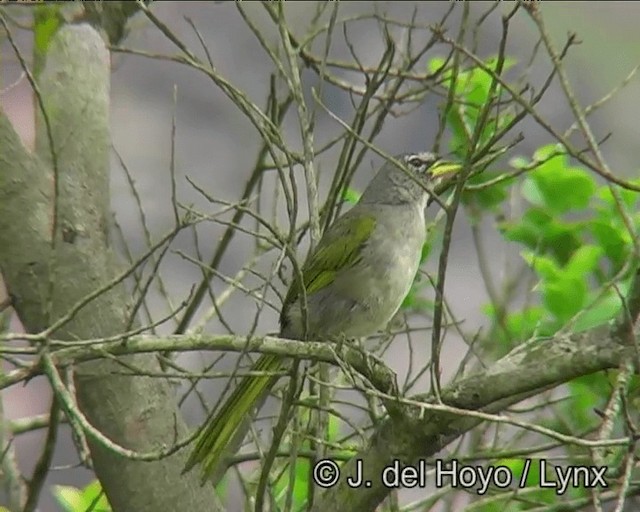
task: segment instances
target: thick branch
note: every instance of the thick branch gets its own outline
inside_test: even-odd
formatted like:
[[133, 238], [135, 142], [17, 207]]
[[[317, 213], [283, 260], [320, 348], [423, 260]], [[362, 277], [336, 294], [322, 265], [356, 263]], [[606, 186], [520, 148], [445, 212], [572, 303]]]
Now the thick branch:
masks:
[[[619, 366], [620, 362], [635, 356], [635, 347], [622, 344], [614, 329], [613, 333], [603, 327], [580, 334], [533, 340], [518, 347], [485, 371], [465, 378], [443, 389], [442, 399], [445, 404], [461, 409], [496, 413], [524, 399], [579, 376]], [[427, 407], [403, 405], [404, 414], [395, 416], [383, 423], [367, 447], [342, 468], [343, 477], [338, 485], [322, 494], [315, 510], [325, 510], [327, 506], [342, 504], [340, 510], [373, 510], [390, 490], [379, 484], [379, 473], [396, 457], [407, 463], [412, 463], [418, 458], [430, 457], [447, 446], [450, 442], [477, 425], [481, 420], [476, 417], [431, 410]], [[307, 358], [338, 364], [339, 359], [368, 375], [380, 373], [383, 383], [391, 374], [384, 365], [363, 357], [360, 352], [348, 348], [338, 359], [332, 345], [326, 343], [293, 341], [269, 337], [254, 337], [249, 340], [237, 336], [186, 335], [161, 338], [146, 336], [133, 336], [124, 344], [118, 340], [111, 341], [79, 342], [73, 346], [53, 351], [52, 356], [59, 367], [76, 362], [129, 354], [171, 350], [176, 352], [198, 350], [251, 351], [289, 356], [294, 353], [303, 360]], [[372, 487], [354, 489], [345, 484], [344, 477], [355, 472], [355, 462], [358, 458], [363, 461], [364, 476], [373, 482]], [[411, 399], [415, 402], [424, 401], [427, 405], [430, 397], [418, 396]], [[14, 382], [27, 376], [14, 373], [8, 376]], [[354, 504], [350, 509], [344, 509], [344, 503]], [[37, 368], [30, 371], [29, 376], [41, 371]], [[60, 345], [52, 339], [52, 346]]]
[[[579, 376], [619, 366], [620, 362], [635, 357], [635, 347], [622, 344], [616, 333], [603, 327], [579, 334], [533, 340], [518, 347], [487, 370], [460, 380], [443, 389], [442, 399], [445, 404], [461, 409], [496, 413], [524, 399]], [[343, 504], [340, 510], [373, 510], [386, 496], [389, 490], [379, 484], [379, 473], [396, 457], [407, 463], [412, 463], [418, 458], [430, 457], [447, 446], [450, 442], [477, 425], [481, 420], [475, 417], [431, 410], [427, 407], [403, 405], [403, 415], [397, 415], [383, 423], [367, 447], [342, 468], [343, 478], [337, 486], [322, 494], [315, 510], [325, 510], [327, 506]], [[176, 352], [196, 350], [252, 351], [290, 356], [293, 352], [303, 359], [307, 358], [339, 364], [333, 346], [325, 343], [303, 342], [267, 337], [255, 337], [250, 340], [234, 336], [186, 335], [161, 338], [145, 336], [133, 336], [124, 344], [117, 340], [111, 341], [79, 342], [74, 346], [53, 351], [52, 356], [59, 367], [76, 362], [129, 354], [171, 350]], [[339, 359], [368, 375], [379, 373], [387, 379], [390, 374], [384, 365], [364, 358], [359, 351], [346, 349]], [[344, 477], [355, 472], [355, 462], [360, 458], [365, 476], [373, 482], [372, 487], [354, 489], [345, 484]], [[429, 403], [429, 396], [416, 396], [412, 401]], [[345, 509], [343, 503], [353, 503], [353, 508]], [[18, 380], [15, 371], [10, 378]], [[35, 369], [28, 374], [34, 374], [40, 369]], [[55, 339], [51, 345], [59, 346]]]
[[[379, 392], [394, 395], [396, 388], [395, 373], [374, 356], [349, 347], [342, 347], [338, 354], [337, 345], [321, 342], [303, 342], [266, 336], [260, 337], [255, 336], [248, 340], [243, 336], [198, 334], [159, 337], [142, 335], [129, 337], [124, 344], [117, 336], [114, 340], [69, 342], [56, 340], [50, 341], [52, 359], [57, 367], [62, 367], [88, 361], [93, 361], [110, 357], [147, 353], [182, 352], [197, 350], [213, 350], [243, 352], [257, 352], [274, 354], [289, 358], [293, 353], [299, 358], [332, 363], [346, 368], [351, 367], [366, 377]], [[17, 369], [0, 376], [0, 389], [4, 388], [41, 374], [44, 370], [37, 361], [32, 367]], [[27, 348], [26, 353], [35, 352]]]
[[[615, 368], [624, 360], [633, 356], [635, 348], [619, 344], [605, 329], [600, 328], [579, 335], [533, 340], [514, 350], [485, 371], [458, 381], [442, 391], [443, 403], [462, 409], [477, 410], [494, 413], [552, 387], [580, 376], [606, 369]], [[443, 449], [451, 442], [480, 423], [480, 419], [414, 407], [407, 409], [405, 415], [388, 419], [379, 427], [367, 446], [341, 468], [341, 478], [335, 486], [321, 494], [314, 505], [313, 511], [336, 510], [362, 511], [375, 510], [391, 491], [379, 481], [383, 469], [398, 458], [404, 464], [414, 464], [417, 459], [431, 457]], [[363, 477], [373, 482], [370, 487], [351, 488], [345, 478], [357, 475], [357, 461], [361, 461]]]
[[[46, 66], [39, 78], [39, 89], [48, 120], [38, 117], [36, 156], [27, 152], [5, 116], [0, 111], [0, 266], [17, 313], [28, 332], [39, 332], [66, 313], [77, 301], [117, 275], [117, 266], [108, 243], [109, 195], [109, 55], [100, 36], [89, 25], [71, 25], [61, 29], [53, 39], [48, 51]], [[93, 426], [120, 445], [142, 452], [150, 451], [186, 435], [187, 429], [180, 417], [170, 383], [149, 377], [115, 375], [121, 368], [117, 361], [105, 359], [79, 365], [76, 369], [77, 400], [80, 407]], [[213, 492], [199, 486], [196, 475], [181, 477], [185, 456], [184, 449], [163, 460], [148, 462], [127, 460], [92, 442], [90, 447], [95, 469], [114, 511], [212, 510]], [[120, 284], [95, 300], [79, 312], [73, 320], [54, 334], [61, 339], [73, 340], [114, 335], [126, 329], [128, 315], [126, 290]], [[154, 355], [136, 355], [121, 359], [149, 373], [161, 371]]]

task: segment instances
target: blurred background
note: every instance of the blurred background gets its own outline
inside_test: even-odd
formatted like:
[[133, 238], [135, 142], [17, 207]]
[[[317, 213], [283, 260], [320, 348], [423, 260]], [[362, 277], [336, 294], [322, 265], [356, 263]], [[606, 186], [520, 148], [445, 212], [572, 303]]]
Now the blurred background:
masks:
[[[212, 213], [216, 210], [185, 181], [186, 175], [214, 197], [235, 202], [240, 196], [262, 140], [244, 116], [208, 78], [180, 64], [117, 53], [113, 55], [112, 96], [112, 207], [129, 249], [135, 256], [147, 248], [137, 205], [115, 151], [121, 156], [133, 177], [152, 237], [157, 238], [172, 228], [170, 160], [172, 115], [176, 116], [175, 160], [177, 195], [183, 204], [194, 204], [200, 211]], [[620, 84], [640, 62], [640, 2], [549, 2], [539, 6], [559, 48], [569, 32], [575, 32], [582, 44], [572, 48], [564, 64], [581, 105], [594, 103]], [[268, 81], [274, 67], [232, 3], [162, 2], [151, 5], [155, 14], [201, 55], [196, 36], [184, 17], [192, 18], [202, 35], [218, 72], [263, 107]], [[622, 177], [637, 177], [638, 119], [640, 115], [640, 81], [635, 77], [589, 120], [598, 138], [612, 134], [601, 148], [614, 172]], [[475, 333], [487, 322], [480, 306], [488, 301], [477, 264], [472, 258], [470, 229], [460, 215], [455, 227], [446, 286], [447, 298], [466, 332]], [[30, 88], [7, 41], [3, 37], [0, 48], [0, 103], [27, 145], [33, 144], [33, 103]], [[437, 109], [440, 99], [435, 97], [405, 116], [389, 119], [376, 144], [393, 155], [408, 150], [430, 149], [437, 129]], [[179, 236], [160, 270], [173, 304], [183, 300], [201, 276], [199, 268], [180, 257], [178, 250], [194, 255], [193, 238], [188, 234]], [[354, 16], [373, 9], [409, 21], [415, 12], [416, 20], [427, 23], [440, 19], [450, 4], [438, 2], [341, 3], [339, 17]], [[8, 389], [3, 392], [4, 410], [8, 420], [48, 412], [50, 397], [46, 382], [36, 379], [27, 386]], [[66, 426], [63, 430], [48, 483], [83, 486], [93, 478], [87, 470], [72, 467], [78, 460]], [[155, 54], [174, 54], [178, 51], [143, 16], [132, 19], [129, 35], [121, 46], [142, 49]], [[371, 65], [379, 61], [384, 45], [377, 27], [372, 22], [351, 25], [348, 36], [364, 64]], [[506, 53], [526, 62], [539, 35], [530, 19], [523, 15], [513, 21]], [[248, 333], [257, 308], [250, 298], [237, 292], [223, 306], [224, 319], [236, 333]], [[561, 89], [555, 82], [538, 109], [548, 122], [564, 132], [574, 120]], [[495, 256], [490, 263], [496, 280], [517, 253], [517, 248], [507, 247], [489, 222], [483, 229], [484, 244]], [[228, 276], [237, 274], [253, 247], [251, 237], [240, 235], [235, 237], [218, 270]], [[485, 58], [495, 53], [501, 33], [500, 13], [509, 9], [505, 4], [489, 17], [480, 31], [478, 53]], [[15, 440], [20, 467], [29, 475], [40, 451], [44, 432], [29, 432]], [[525, 138], [509, 156], [528, 156], [551, 138], [536, 125], [528, 121], [519, 126]], [[342, 92], [325, 85], [322, 100], [333, 113], [348, 119], [353, 111], [349, 98]], [[209, 223], [198, 230], [203, 261], [208, 261], [225, 227]], [[317, 108], [315, 143], [319, 148], [341, 129], [322, 108]], [[338, 152], [327, 151], [316, 162], [321, 177], [320, 196], [326, 193]], [[290, 26], [306, 26], [312, 13], [305, 2], [285, 5]], [[361, 189], [382, 160], [370, 152], [355, 177], [353, 187]], [[449, 377], [459, 362], [460, 352], [454, 340], [443, 349], [444, 380]], [[257, 26], [264, 25], [267, 36], [274, 36], [273, 27], [258, 4], [244, 4]], [[293, 148], [301, 148], [295, 116], [289, 116], [283, 127], [284, 138]], [[256, 333], [277, 331], [277, 312], [266, 309], [260, 316]], [[408, 364], [405, 345], [386, 357], [389, 365], [401, 374]], [[166, 301], [154, 288], [149, 297], [149, 307], [156, 318], [168, 312]], [[192, 426], [202, 419], [202, 408], [193, 400], [187, 400], [183, 412]], [[541, 51], [532, 72], [533, 81], [543, 79], [550, 68], [547, 56]], [[30, 56], [32, 35], [24, 29], [14, 32], [21, 49]], [[195, 353], [179, 357], [181, 364], [200, 368], [203, 355]], [[48, 490], [42, 494], [41, 512], [59, 510]], [[332, 58], [350, 59], [344, 39], [331, 50]], [[206, 396], [215, 396], [222, 384], [215, 381], [201, 385]], [[488, 3], [472, 4], [471, 11], [476, 18], [488, 9]], [[212, 321], [205, 328], [212, 333], [226, 333], [220, 322]], [[28, 20], [27, 7], [10, 8], [12, 15]], [[449, 26], [454, 31], [462, 9], [455, 7]], [[309, 87], [317, 85], [310, 73], [302, 75]], [[227, 287], [218, 279], [213, 286], [218, 293]], [[434, 270], [438, 259], [432, 256], [426, 268]], [[424, 353], [428, 354], [430, 336], [425, 336]], [[345, 73], [343, 78], [354, 81], [362, 78]], [[169, 323], [158, 331], [172, 332]], [[434, 217], [436, 209], [433, 205], [427, 215]], [[12, 327], [16, 331], [20, 326], [15, 318]]]

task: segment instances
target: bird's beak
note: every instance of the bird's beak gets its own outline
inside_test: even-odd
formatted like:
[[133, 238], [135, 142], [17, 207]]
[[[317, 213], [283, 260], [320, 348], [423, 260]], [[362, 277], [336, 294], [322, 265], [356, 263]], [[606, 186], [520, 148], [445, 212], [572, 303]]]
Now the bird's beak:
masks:
[[460, 163], [450, 161], [446, 161], [442, 160], [437, 162], [432, 166], [430, 170], [433, 177], [437, 178], [453, 173], [460, 171], [462, 169], [463, 165]]

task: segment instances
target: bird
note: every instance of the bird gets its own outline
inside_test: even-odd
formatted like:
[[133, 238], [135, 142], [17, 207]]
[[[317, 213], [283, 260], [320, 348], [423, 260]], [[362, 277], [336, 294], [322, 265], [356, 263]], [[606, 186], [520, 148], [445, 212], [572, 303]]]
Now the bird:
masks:
[[[357, 203], [329, 226], [306, 258], [300, 272], [302, 280], [294, 276], [284, 299], [280, 316], [280, 337], [297, 340], [331, 341], [365, 338], [384, 328], [397, 312], [409, 292], [418, 270], [426, 235], [425, 209], [429, 198], [440, 183], [462, 168], [462, 164], [442, 159], [432, 152], [403, 153], [385, 162], [366, 187]], [[190, 471], [196, 464], [201, 464], [201, 480], [203, 484], [219, 471], [224, 459], [238, 449], [247, 431], [245, 426], [253, 411], [260, 407], [275, 384], [292, 360], [278, 355], [264, 354], [250, 369], [265, 375], [244, 377], [219, 410], [207, 418], [196, 439], [195, 445], [188, 458], [183, 472]]]

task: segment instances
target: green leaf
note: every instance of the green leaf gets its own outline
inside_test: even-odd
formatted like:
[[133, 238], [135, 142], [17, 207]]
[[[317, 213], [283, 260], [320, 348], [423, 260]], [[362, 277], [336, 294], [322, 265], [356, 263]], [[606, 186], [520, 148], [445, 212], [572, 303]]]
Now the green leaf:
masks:
[[559, 500], [555, 489], [550, 488], [540, 488], [540, 459], [532, 458], [527, 461], [523, 458], [511, 458], [507, 459], [499, 459], [491, 463], [492, 467], [506, 466], [513, 477], [511, 489], [519, 487], [526, 463], [528, 467], [527, 474], [524, 485], [528, 489], [525, 495], [527, 499], [514, 499], [514, 492], [492, 492], [492, 487], [487, 495], [491, 494], [490, 498], [477, 500], [464, 507], [465, 512], [519, 512], [531, 509], [534, 505], [539, 506], [543, 504], [554, 504]]
[[[478, 204], [483, 210], [487, 210], [498, 213], [500, 205], [505, 201], [507, 194], [506, 190], [509, 184], [506, 180], [490, 186], [486, 188], [473, 191], [463, 191], [462, 200], [465, 204]], [[504, 174], [498, 171], [484, 171], [480, 176], [475, 176], [468, 180], [468, 183], [472, 185], [482, 185]]]
[[[563, 268], [559, 267], [551, 257], [523, 251], [522, 256], [542, 278], [542, 297], [544, 305], [561, 322], [569, 320], [582, 308], [586, 300], [588, 290], [586, 281], [583, 275], [576, 277], [570, 272]], [[586, 255], [583, 259], [587, 259]]]
[[84, 501], [81, 490], [71, 486], [54, 485], [52, 488], [52, 493], [65, 512], [75, 512], [81, 510], [84, 504]]
[[589, 228], [595, 239], [613, 265], [612, 274], [616, 274], [624, 264], [631, 250], [631, 241], [627, 231], [613, 226], [612, 223], [601, 220], [594, 220], [589, 223]]
[[100, 482], [98, 480], [94, 480], [83, 489], [83, 496], [86, 506], [85, 511], [93, 504], [92, 512], [110, 512], [111, 508], [106, 496], [102, 490]]
[[536, 181], [532, 179], [525, 179], [521, 186], [521, 193], [524, 198], [530, 203], [535, 206], [540, 207], [545, 207], [546, 205], [545, 198]]
[[[599, 298], [594, 297], [593, 299], [587, 300], [587, 304], [591, 303], [580, 312], [573, 327], [573, 332], [581, 332], [602, 325], [615, 318], [621, 310], [622, 306], [622, 302], [619, 293], [614, 290], [608, 290], [604, 295]], [[596, 293], [601, 296], [601, 291], [597, 289]], [[624, 295], [623, 291], [619, 290], [620, 294]]]
[[[616, 191], [621, 198], [624, 205], [630, 210], [637, 202], [640, 197], [640, 193], [620, 187], [616, 187]], [[598, 189], [597, 196], [612, 210], [617, 211], [616, 201], [609, 186], [603, 186]], [[632, 185], [640, 185], [640, 177], [629, 181]]]
[[427, 65], [427, 69], [430, 74], [434, 74], [441, 71], [446, 62], [445, 58], [439, 57], [435, 57], [431, 59], [430, 59]]
[[447, 119], [447, 122], [452, 131], [451, 147], [454, 148], [461, 147], [465, 147], [467, 138], [465, 126], [465, 119], [456, 108], [452, 108], [449, 112]]
[[293, 500], [293, 510], [302, 510], [308, 498], [310, 469], [310, 463], [308, 458], [304, 457], [297, 457], [295, 463], [293, 489], [291, 489], [289, 479], [290, 469], [287, 467], [281, 478], [278, 481], [275, 487], [275, 492], [276, 500], [284, 505], [288, 495], [291, 493]]
[[567, 275], [577, 278], [583, 277], [593, 271], [596, 267], [604, 251], [600, 247], [593, 245], [584, 245], [576, 250], [565, 267], [565, 271]]
[[527, 251], [523, 251], [521, 254], [524, 260], [545, 280], [556, 280], [560, 278], [562, 274], [561, 269], [551, 257], [546, 256]]
[[[291, 489], [290, 477], [291, 473], [288, 459], [279, 469], [277, 474], [281, 474], [274, 487], [274, 494], [276, 499], [283, 507], [290, 492], [292, 493], [293, 503], [292, 510], [303, 510], [308, 499], [309, 485], [309, 479], [311, 475], [311, 468], [309, 459], [306, 457], [296, 457], [295, 462], [293, 489]], [[341, 419], [329, 413], [328, 419], [327, 434], [327, 440], [331, 443], [337, 444], [339, 442]], [[302, 400], [302, 406], [307, 401], [311, 407], [318, 407], [318, 397], [312, 397], [308, 396]], [[306, 423], [309, 419], [309, 409], [303, 409], [302, 416], [302, 421]], [[311, 449], [310, 441], [306, 440], [301, 443], [301, 448], [307, 450]], [[341, 452], [350, 457], [355, 455], [356, 450], [345, 450]], [[342, 444], [346, 449], [346, 443]], [[290, 447], [287, 443], [285, 446]]]
[[37, 78], [44, 66], [44, 64], [47, 50], [52, 39], [64, 20], [61, 13], [61, 5], [54, 3], [52, 4], [40, 4], [34, 7], [34, 74]]
[[225, 474], [220, 480], [215, 487], [216, 492], [222, 502], [225, 502], [228, 492], [228, 473]]
[[[497, 340], [501, 347], [508, 350], [517, 344], [532, 337], [536, 333], [540, 333], [540, 328], [545, 312], [543, 308], [539, 306], [531, 306], [519, 311], [508, 313], [504, 319], [504, 329], [500, 328], [496, 328], [492, 334]], [[484, 313], [497, 325], [498, 320], [496, 312], [493, 304], [486, 304], [480, 307]], [[507, 352], [499, 351], [500, 356]]]
[[[491, 73], [478, 66], [465, 69], [461, 68], [457, 71], [455, 85], [452, 84], [454, 75], [452, 67], [444, 68], [446, 61], [439, 57], [430, 60], [427, 67], [431, 74], [440, 73], [440, 79], [446, 87], [453, 87], [456, 101], [453, 108], [448, 110], [447, 123], [452, 132], [450, 147], [454, 153], [459, 153], [461, 148], [465, 147], [468, 140], [468, 135], [475, 130], [479, 115], [490, 100], [489, 96], [492, 91], [493, 78]], [[508, 111], [501, 111], [499, 118], [487, 118], [479, 140], [481, 144], [494, 134], [498, 126], [503, 126], [512, 119], [512, 114]], [[486, 68], [496, 71], [498, 61], [495, 56], [484, 61]], [[503, 62], [503, 73], [515, 64], [515, 59], [506, 58]], [[496, 84], [491, 95], [497, 98], [502, 97], [502, 86]]]
[[544, 315], [544, 312], [542, 308], [538, 306], [533, 306], [521, 311], [510, 314], [507, 318], [507, 328], [514, 339], [522, 341], [531, 337], [537, 328]]
[[565, 278], [554, 280], [543, 285], [543, 302], [559, 321], [565, 322], [569, 320], [581, 310], [586, 301], [588, 291], [586, 283], [583, 279]]
[[[468, 102], [475, 104], [479, 111], [488, 102], [493, 78], [490, 73], [479, 67], [474, 67], [466, 75], [466, 98]], [[485, 61], [486, 67], [495, 72], [497, 68], [498, 62], [497, 57], [491, 57]], [[505, 72], [509, 69], [516, 63], [516, 59], [504, 58], [502, 71]], [[496, 95], [500, 95], [501, 86], [497, 84], [495, 90]]]
[[561, 265], [566, 263], [570, 257], [583, 243], [579, 232], [583, 229], [583, 222], [565, 222], [541, 208], [533, 207], [528, 210], [517, 223], [502, 222], [499, 226], [506, 240], [520, 242], [530, 249], [544, 254], [551, 253]]
[[[500, 459], [495, 462], [495, 465], [508, 467], [515, 480], [520, 481], [525, 468], [526, 460], [521, 458], [509, 458], [505, 459]], [[525, 480], [525, 487], [538, 487], [540, 480], [540, 467], [537, 461], [534, 460], [529, 463], [527, 472], [527, 476]]]
[[601, 420], [594, 412], [594, 408], [603, 404], [610, 392], [610, 388], [611, 384], [605, 374], [601, 374], [596, 373], [574, 379], [568, 383], [570, 393], [566, 400], [562, 404], [563, 418], [565, 426], [562, 430], [568, 433], [572, 433], [576, 431], [586, 431], [598, 424]]
[[359, 200], [361, 196], [361, 193], [355, 189], [348, 187], [343, 192], [342, 197], [344, 201], [350, 204], [356, 204]]
[[71, 486], [66, 486], [56, 485], [52, 486], [52, 491], [54, 496], [65, 512], [85, 512], [90, 509], [93, 512], [111, 512], [111, 508], [98, 480], [95, 480], [81, 490]]
[[528, 201], [537, 206], [545, 206], [557, 213], [564, 213], [570, 210], [586, 208], [597, 189], [593, 177], [582, 168], [569, 166], [567, 157], [565, 153], [556, 154], [559, 148], [555, 145], [543, 147], [536, 152], [535, 159], [542, 162], [528, 174], [522, 189], [523, 195]]
[[63, 21], [60, 11], [60, 5], [51, 4], [39, 5], [35, 7], [34, 18], [35, 22], [34, 29], [34, 41], [37, 51], [42, 54], [46, 53], [50, 41]]
[[[502, 73], [506, 73], [510, 69], [518, 62], [517, 59], [510, 56], [504, 56], [502, 66]], [[491, 70], [496, 71], [498, 64], [498, 56], [493, 56], [487, 59], [487, 65]]]

